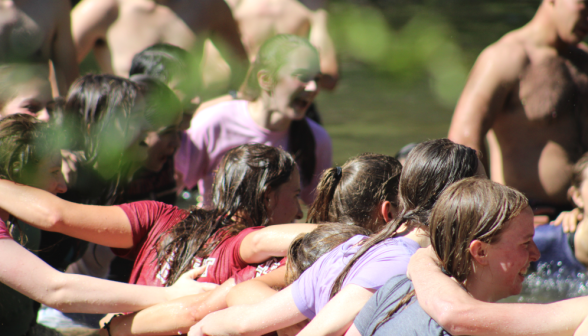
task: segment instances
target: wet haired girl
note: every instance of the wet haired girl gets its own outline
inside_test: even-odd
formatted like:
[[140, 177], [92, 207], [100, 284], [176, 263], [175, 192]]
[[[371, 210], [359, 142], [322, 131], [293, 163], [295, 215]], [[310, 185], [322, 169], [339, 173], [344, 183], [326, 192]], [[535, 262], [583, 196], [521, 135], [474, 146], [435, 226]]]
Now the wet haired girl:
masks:
[[306, 39], [290, 35], [277, 35], [266, 41], [260, 50], [248, 73], [243, 91], [246, 100], [234, 100], [217, 104], [200, 112], [195, 116], [176, 156], [176, 169], [183, 174], [185, 183], [189, 189], [198, 184], [200, 192], [204, 195], [204, 205], [210, 205], [213, 173], [225, 153], [233, 147], [247, 143], [261, 143], [283, 148], [294, 155], [300, 169], [302, 186], [301, 198], [309, 205], [314, 200], [312, 193], [318, 183], [321, 172], [331, 166], [332, 151], [330, 138], [322, 127], [305, 117], [306, 111], [318, 92], [317, 81], [320, 70], [318, 52]]
[[[370, 237], [356, 236], [327, 254], [308, 269], [290, 286], [276, 295], [256, 305], [236, 307], [209, 315], [191, 329], [191, 335], [215, 335], [236, 330], [261, 334], [297, 323], [306, 318], [314, 319], [300, 334], [342, 334], [349, 326], [358, 312], [375, 290], [379, 288], [392, 276], [405, 273], [409, 258], [418, 248], [429, 244], [424, 228], [427, 224], [430, 211], [441, 192], [455, 181], [478, 174], [485, 175], [476, 153], [473, 149], [453, 143], [445, 138], [421, 143], [410, 153], [400, 178], [400, 214], [376, 234]], [[219, 324], [219, 320], [232, 322]]]
[[[513, 189], [488, 180], [472, 178], [457, 182], [451, 186], [442, 194], [432, 210], [429, 222], [432, 246], [443, 268], [476, 299], [488, 302], [493, 302], [520, 292], [524, 278], [521, 274], [526, 272], [532, 262], [539, 258], [539, 252], [533, 241], [533, 214], [525, 196]], [[404, 274], [390, 279], [367, 303], [357, 317], [347, 335], [450, 335], [422, 310], [414, 296], [414, 288]]]
[[[18, 220], [19, 216], [12, 216], [0, 209], [0, 251], [4, 257], [0, 261], [0, 322], [2, 333], [12, 335], [23, 335], [31, 328], [42, 328], [35, 325], [36, 313], [33, 300], [59, 309], [92, 313], [106, 313], [120, 310], [137, 310], [182, 295], [188, 288], [162, 289], [133, 286], [71, 274], [61, 273], [43, 262], [33, 254], [39, 249], [40, 231]], [[56, 199], [52, 194], [65, 192], [66, 188], [61, 171], [61, 159], [55, 137], [46, 124], [29, 115], [16, 114], [0, 120], [0, 176], [5, 179], [34, 186], [43, 189], [42, 193]], [[16, 187], [12, 192], [2, 192], [4, 198], [18, 198], [23, 195], [18, 192], [27, 189], [37, 190], [4, 180], [0, 183]], [[25, 212], [35, 212], [37, 205], [37, 199], [25, 197], [19, 201]]]

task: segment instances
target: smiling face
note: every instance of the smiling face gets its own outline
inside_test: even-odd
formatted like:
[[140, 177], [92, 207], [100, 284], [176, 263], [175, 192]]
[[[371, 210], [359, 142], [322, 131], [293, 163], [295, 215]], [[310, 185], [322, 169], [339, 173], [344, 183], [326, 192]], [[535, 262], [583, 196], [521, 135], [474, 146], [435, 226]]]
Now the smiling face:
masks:
[[14, 90], [18, 94], [5, 103], [0, 112], [0, 116], [3, 117], [14, 114], [20, 113], [32, 115], [39, 119], [39, 120], [48, 121], [55, 106], [55, 102], [52, 97], [50, 84], [48, 80], [40, 78], [35, 78], [25, 83], [19, 84]]
[[576, 44], [582, 41], [588, 33], [588, 8], [586, 0], [550, 0], [549, 2], [552, 7], [553, 5], [553, 18], [559, 38], [564, 42], [570, 44]]
[[488, 272], [485, 272], [485, 276], [491, 277], [491, 279], [485, 279], [487, 284], [491, 284], [492, 288], [488, 288], [494, 301], [513, 295], [519, 294], [522, 289], [522, 283], [529, 267], [530, 263], [538, 260], [540, 256], [540, 252], [533, 241], [534, 230], [533, 219], [533, 214], [530, 207], [526, 207], [519, 215], [509, 221], [506, 228], [495, 243], [486, 245], [487, 249]]
[[270, 105], [273, 110], [292, 120], [299, 120], [305, 117], [306, 111], [318, 93], [318, 86], [317, 82], [320, 74], [320, 67], [317, 52], [308, 47], [304, 46], [300, 46], [292, 51], [288, 57], [288, 62], [280, 68], [273, 84], [270, 95]]
[[288, 181], [280, 186], [275, 190], [271, 190], [267, 195], [267, 203], [268, 213], [270, 217], [269, 225], [292, 223], [297, 219], [301, 219], [303, 215], [300, 205], [299, 197], [301, 189], [300, 186], [300, 177], [298, 169], [294, 169]]

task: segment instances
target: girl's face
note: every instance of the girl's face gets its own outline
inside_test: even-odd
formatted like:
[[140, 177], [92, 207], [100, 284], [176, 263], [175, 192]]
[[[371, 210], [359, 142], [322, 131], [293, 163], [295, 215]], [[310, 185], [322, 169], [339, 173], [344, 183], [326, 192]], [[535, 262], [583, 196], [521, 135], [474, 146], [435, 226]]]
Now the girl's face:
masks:
[[18, 85], [16, 89], [18, 93], [15, 97], [8, 101], [6, 103], [0, 112], [1, 117], [3, 117], [14, 114], [21, 113], [32, 115], [40, 120], [49, 121], [51, 114], [55, 107], [55, 102], [52, 97], [50, 84], [49, 81], [41, 78], [36, 78], [28, 82]]
[[151, 171], [157, 172], [161, 170], [166, 162], [171, 158], [179, 146], [180, 144], [180, 137], [178, 127], [178, 125], [171, 125], [158, 131], [148, 132], [144, 141], [148, 148], [148, 155], [144, 165], [144, 167]]
[[301, 46], [293, 51], [289, 56], [289, 60], [278, 72], [276, 81], [273, 86], [270, 96], [271, 101], [270, 108], [276, 112], [280, 113], [292, 120], [299, 120], [305, 117], [306, 111], [318, 93], [318, 78], [320, 74], [320, 67], [318, 58], [316, 52], [305, 46]]
[[65, 193], [67, 190], [67, 186], [62, 171], [62, 158], [60, 152], [56, 151], [55, 153], [40, 161], [34, 173], [29, 176], [23, 174], [22, 178], [24, 183], [30, 186], [38, 188], [49, 192], [55, 195], [61, 193]]
[[297, 219], [301, 219], [303, 215], [300, 205], [299, 197], [301, 191], [299, 174], [298, 169], [294, 169], [288, 181], [280, 186], [275, 190], [268, 191], [267, 200], [268, 213], [270, 214], [270, 221], [268, 225], [274, 225], [279, 224], [292, 223]]
[[529, 267], [531, 262], [537, 261], [541, 255], [533, 240], [534, 232], [533, 217], [533, 213], [530, 207], [526, 207], [519, 215], [512, 219], [499, 238], [498, 242], [488, 245], [487, 255], [489, 272], [486, 274], [493, 278], [487, 282], [493, 284], [494, 288], [491, 289], [494, 298], [498, 300], [513, 295], [519, 294], [522, 289], [522, 283]]
[[574, 186], [570, 187], [570, 191], [572, 199], [576, 206], [582, 209], [586, 208], [586, 203], [588, 200], [588, 183], [586, 182], [586, 178], [588, 174], [588, 169], [585, 169], [582, 173], [583, 178], [579, 188]]

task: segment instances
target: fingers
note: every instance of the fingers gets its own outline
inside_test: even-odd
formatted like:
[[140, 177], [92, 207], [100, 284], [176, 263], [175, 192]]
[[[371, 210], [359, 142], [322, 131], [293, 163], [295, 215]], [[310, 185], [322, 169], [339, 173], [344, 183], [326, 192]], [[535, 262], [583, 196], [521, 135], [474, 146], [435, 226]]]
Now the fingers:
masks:
[[537, 216], [534, 216], [534, 225], [535, 227], [547, 224], [549, 223], [549, 217], [545, 215], [541, 215]]

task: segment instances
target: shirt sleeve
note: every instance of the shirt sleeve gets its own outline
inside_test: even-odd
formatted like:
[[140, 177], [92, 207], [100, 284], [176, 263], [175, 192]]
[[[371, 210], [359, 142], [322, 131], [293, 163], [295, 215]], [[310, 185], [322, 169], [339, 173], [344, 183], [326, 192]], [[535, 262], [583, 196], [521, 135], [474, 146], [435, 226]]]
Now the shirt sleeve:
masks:
[[318, 268], [317, 262], [310, 267], [295, 281], [292, 284], [291, 292], [295, 303], [300, 312], [306, 317], [312, 320], [316, 315], [314, 308], [315, 304], [314, 289], [315, 268]]
[[324, 128], [310, 119], [307, 119], [315, 138], [316, 150], [315, 149], [316, 161], [316, 166], [314, 174], [310, 184], [302, 188], [301, 197], [304, 202], [309, 205], [314, 201], [315, 195], [315, 190], [320, 180], [323, 171], [331, 167], [332, 167], [332, 142], [330, 137]]
[[185, 212], [173, 206], [164, 203], [153, 201], [140, 201], [119, 205], [119, 206], [126, 214], [131, 224], [133, 240], [133, 246], [129, 249], [123, 249], [113, 248], [112, 251], [117, 255], [124, 258], [134, 259], [142, 248], [150, 234], [162, 234], [179, 221], [181, 215], [185, 215]]
[[0, 220], [0, 239], [13, 239], [7, 227], [7, 226], [3, 220]]

